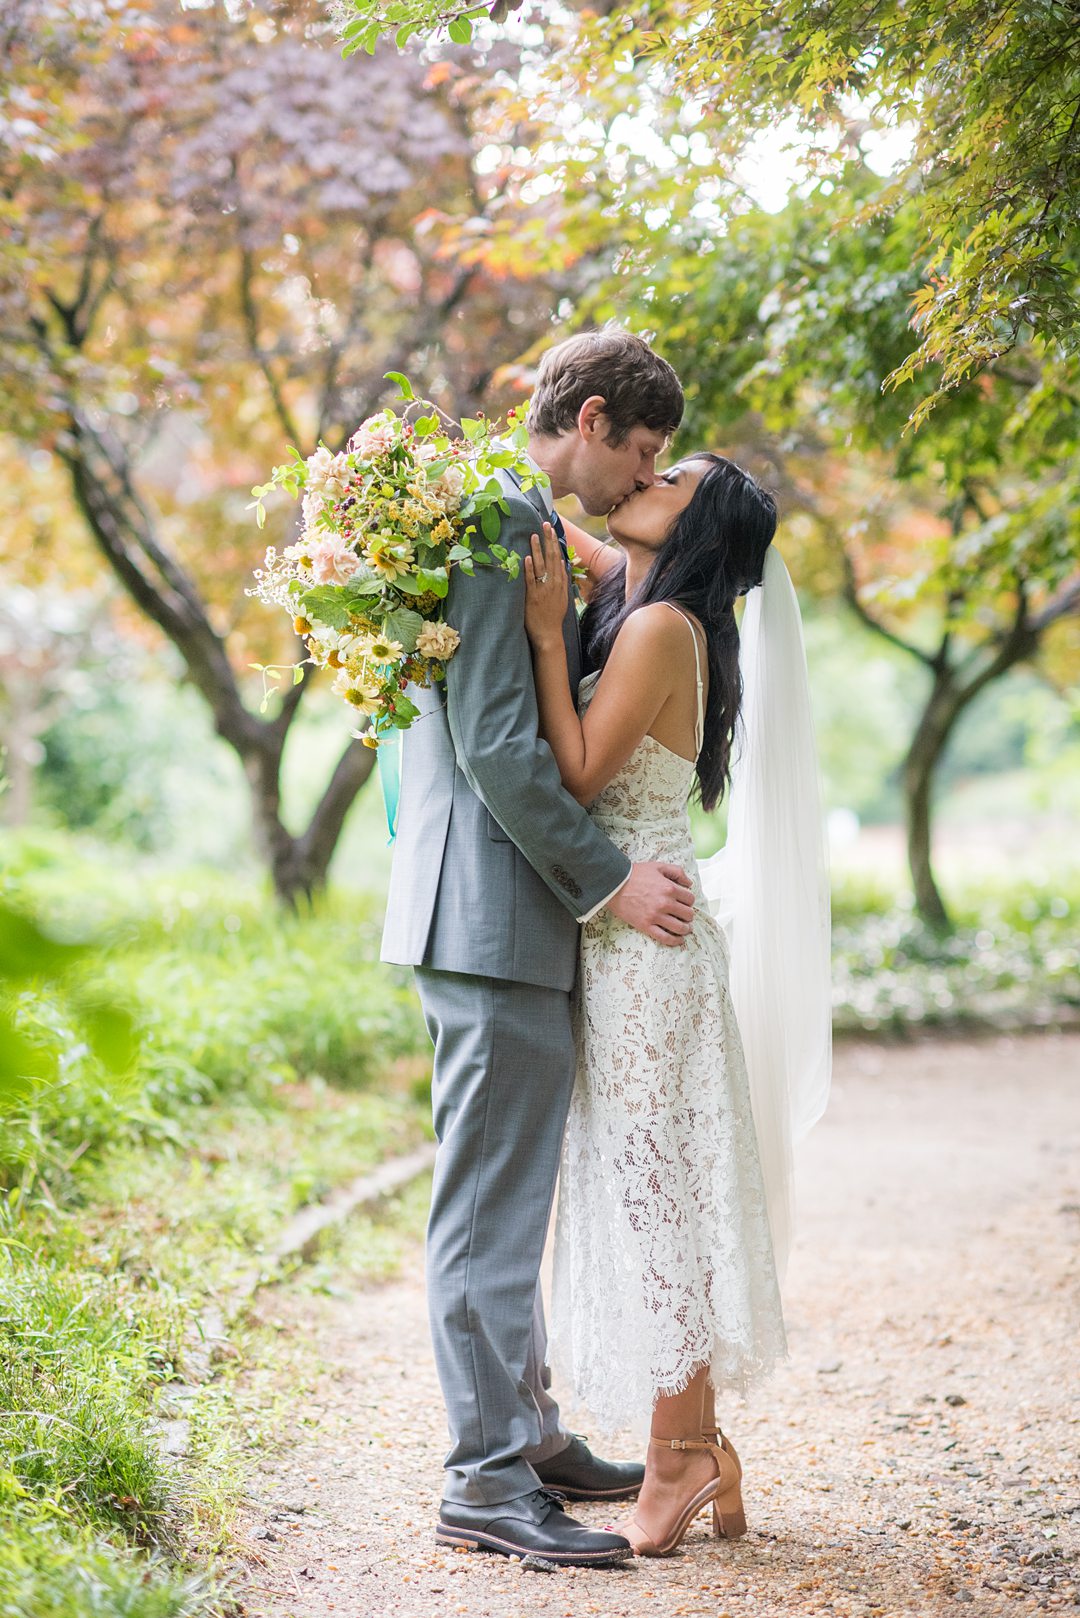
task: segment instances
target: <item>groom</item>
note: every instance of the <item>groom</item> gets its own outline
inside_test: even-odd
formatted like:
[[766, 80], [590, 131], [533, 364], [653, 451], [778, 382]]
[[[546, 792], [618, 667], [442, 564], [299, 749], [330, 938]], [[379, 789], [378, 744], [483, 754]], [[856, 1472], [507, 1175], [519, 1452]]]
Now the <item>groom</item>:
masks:
[[[579, 925], [605, 906], [622, 921], [673, 947], [682, 942], [692, 914], [688, 879], [677, 867], [629, 862], [563, 788], [552, 753], [540, 738], [530, 653], [524, 629], [524, 578], [478, 567], [474, 578], [453, 569], [445, 616], [462, 636], [441, 688], [410, 692], [422, 712], [404, 738], [400, 804], [382, 954], [387, 962], [412, 965], [435, 1054], [432, 1107], [438, 1147], [427, 1241], [427, 1281], [432, 1334], [451, 1435], [437, 1539], [572, 1565], [603, 1565], [627, 1558], [631, 1546], [618, 1535], [588, 1530], [564, 1513], [558, 1496], [608, 1501], [637, 1492], [643, 1468], [598, 1459], [564, 1428], [551, 1395], [538, 1277], [574, 1076], [570, 997], [576, 970]], [[551, 481], [524, 492], [508, 472], [501, 477], [509, 506], [498, 541], [522, 557], [552, 509], [551, 500], [573, 492], [589, 514], [600, 515], [654, 479], [654, 462], [681, 420], [684, 399], [675, 372], [640, 339], [614, 327], [569, 339], [546, 353], [528, 417], [530, 459]], [[573, 599], [563, 626], [573, 689], [584, 671]]]

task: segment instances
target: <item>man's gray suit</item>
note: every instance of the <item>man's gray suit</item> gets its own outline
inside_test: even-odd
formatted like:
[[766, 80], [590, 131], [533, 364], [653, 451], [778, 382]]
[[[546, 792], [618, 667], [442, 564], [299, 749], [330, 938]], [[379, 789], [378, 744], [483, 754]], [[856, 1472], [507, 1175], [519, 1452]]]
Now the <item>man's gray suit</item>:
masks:
[[[530, 650], [524, 628], [524, 577], [478, 567], [472, 579], [453, 570], [445, 617], [461, 634], [461, 646], [447, 665], [445, 689], [412, 692], [422, 715], [404, 736], [401, 795], [381, 958], [413, 967], [434, 1049], [433, 1108], [438, 1147], [427, 1247], [428, 1297], [435, 1353], [451, 1429], [444, 1498], [469, 1506], [516, 1499], [539, 1486], [529, 1461], [546, 1460], [569, 1442], [547, 1388], [546, 1343], [537, 1281], [575, 1069], [569, 1006], [578, 954], [578, 921], [614, 894], [631, 866], [562, 786], [553, 755], [540, 739]], [[510, 510], [498, 541], [523, 557], [549, 508], [538, 488], [523, 493], [509, 474], [501, 475]], [[563, 627], [573, 691], [582, 673], [580, 638], [572, 600]]]

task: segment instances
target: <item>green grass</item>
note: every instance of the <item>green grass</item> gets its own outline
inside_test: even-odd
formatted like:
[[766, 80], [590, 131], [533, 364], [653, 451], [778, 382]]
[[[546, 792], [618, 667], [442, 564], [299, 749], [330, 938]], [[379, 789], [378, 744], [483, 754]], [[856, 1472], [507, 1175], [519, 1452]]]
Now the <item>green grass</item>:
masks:
[[[427, 1100], [430, 1047], [405, 976], [378, 965], [373, 904], [361, 896], [326, 901], [302, 916], [285, 916], [256, 886], [212, 872], [175, 873], [101, 857], [90, 863], [67, 839], [36, 837], [0, 844], [4, 897], [27, 908], [55, 937], [93, 941], [92, 959], [71, 981], [8, 992], [22, 1032], [51, 1059], [51, 1076], [24, 1093], [4, 1096], [0, 1121], [0, 1618], [207, 1617], [230, 1610], [226, 1584], [214, 1574], [242, 1488], [253, 1421], [265, 1439], [272, 1428], [281, 1358], [277, 1337], [257, 1319], [236, 1321], [230, 1350], [197, 1388], [185, 1387], [201, 1310], [228, 1301], [237, 1280], [266, 1264], [266, 1248], [296, 1209], [430, 1134]], [[355, 1285], [391, 1273], [420, 1226], [416, 1193], [409, 1194], [354, 1230], [359, 1256], [337, 1270]], [[79, 993], [124, 1005], [140, 1033], [137, 1059], [122, 1073], [109, 1072], [83, 1041], [76, 1008]], [[187, 1438], [181, 1464], [164, 1454], [161, 1424], [182, 1414]], [[328, 1289], [332, 1249], [296, 1284]]]
[[0, 1477], [0, 1512], [5, 1528], [0, 1540], [0, 1615], [4, 1618], [200, 1618], [222, 1609], [208, 1580], [199, 1573], [182, 1573], [161, 1554], [107, 1543], [47, 1512], [21, 1510]]
[[428, 1047], [408, 975], [379, 965], [375, 903], [362, 895], [329, 897], [303, 916], [287, 916], [259, 888], [212, 873], [156, 873], [101, 856], [92, 864], [78, 858], [66, 840], [38, 838], [8, 844], [0, 868], [7, 897], [28, 907], [59, 937], [95, 940], [96, 955], [81, 987], [112, 999], [134, 1012], [142, 1037], [140, 1060], [127, 1075], [106, 1074], [84, 1045], [62, 999], [28, 992], [19, 1001], [22, 1031], [58, 1061], [58, 1076], [6, 1113], [0, 1148], [0, 1183], [45, 1170], [65, 1184], [74, 1165], [116, 1143], [169, 1142], [182, 1146], [204, 1133], [200, 1109], [232, 1097], [271, 1107], [275, 1088], [318, 1081], [348, 1091], [372, 1088], [390, 1065]]

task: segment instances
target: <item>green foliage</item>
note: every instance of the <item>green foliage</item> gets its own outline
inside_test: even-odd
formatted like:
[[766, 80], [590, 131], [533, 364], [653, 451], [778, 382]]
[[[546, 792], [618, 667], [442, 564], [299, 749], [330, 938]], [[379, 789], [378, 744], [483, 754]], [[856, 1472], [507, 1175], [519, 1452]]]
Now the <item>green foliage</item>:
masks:
[[129, 667], [118, 681], [103, 675], [78, 707], [64, 713], [44, 734], [45, 758], [36, 778], [36, 798], [41, 816], [72, 831], [91, 830], [99, 837], [146, 855], [182, 849], [182, 858], [193, 861], [207, 858], [238, 864], [249, 858], [249, 817], [241, 764], [215, 733], [204, 704], [190, 686], [180, 683], [174, 663], [135, 656], [124, 646]]
[[[1080, 65], [1073, 6], [1033, 0], [1019, 18], [1012, 0], [835, 1], [825, 9], [814, 0], [677, 0], [666, 5], [602, 7], [549, 30], [539, 54], [550, 89], [533, 97], [533, 107], [565, 138], [567, 106], [574, 110], [573, 135], [552, 158], [573, 225], [575, 249], [594, 244], [617, 212], [624, 259], [640, 258], [643, 244], [630, 223], [659, 212], [672, 233], [697, 210], [716, 231], [738, 197], [738, 164], [758, 137], [786, 124], [805, 145], [817, 176], [840, 181], [851, 150], [901, 131], [908, 144], [886, 191], [866, 212], [850, 197], [844, 224], [853, 235], [900, 208], [912, 213], [914, 287], [909, 307], [896, 309], [914, 328], [903, 353], [876, 379], [894, 387], [918, 376], [924, 393], [915, 406], [916, 421], [949, 390], [1034, 336], [1075, 356], [1080, 349]], [[475, 7], [432, 0], [353, 0], [367, 30], [454, 33], [459, 18], [478, 15]], [[646, 120], [667, 143], [667, 152], [642, 161], [642, 147], [619, 129], [620, 114]]]
[[177, 1358], [182, 1317], [168, 1288], [141, 1288], [122, 1268], [103, 1268], [100, 1247], [95, 1264], [68, 1270], [70, 1238], [43, 1244], [33, 1210], [14, 1193], [0, 1200], [0, 1608], [20, 1618], [184, 1618], [216, 1609], [208, 1579], [176, 1569], [181, 1533], [180, 1482], [161, 1455], [150, 1417], [150, 1398], [170, 1374]]
[[153, 1331], [154, 1309], [144, 1304], [136, 1315], [126, 1288], [86, 1276], [76, 1279], [54, 1275], [45, 1265], [28, 1265], [0, 1255], [0, 1450], [0, 1469], [36, 1500], [64, 1500], [66, 1509], [89, 1525], [126, 1531], [132, 1538], [166, 1540], [171, 1489], [147, 1426], [145, 1404], [146, 1389], [171, 1363], [177, 1349], [164, 1318], [160, 1336]]
[[126, 1010], [110, 998], [76, 981], [79, 969], [87, 967], [90, 951], [52, 938], [29, 917], [10, 905], [0, 903], [0, 1111], [32, 1100], [38, 1084], [56, 1084], [60, 1077], [62, 1051], [52, 1052], [42, 1042], [26, 1036], [22, 1002], [40, 991], [49, 995], [54, 1005], [63, 1005], [70, 1023], [69, 1044], [81, 1045], [90, 1060], [110, 1075], [128, 1071], [138, 1051], [132, 1019]]
[[914, 916], [912, 895], [891, 891], [881, 877], [851, 879], [833, 889], [833, 964], [834, 1028], [837, 1033], [903, 1033], [918, 1029], [962, 1029], [1074, 1026], [1080, 1017], [1080, 950], [1077, 946], [1077, 917], [1080, 912], [1080, 868], [1067, 868], [1052, 882], [1016, 884], [1015, 878], [969, 881], [951, 897], [958, 927], [946, 938]]
[[71, 1534], [46, 1514], [21, 1510], [11, 1517], [5, 1509], [3, 1483], [0, 1479], [0, 1511], [4, 1517], [4, 1534], [0, 1536], [0, 1580], [5, 1618], [203, 1618], [222, 1609], [211, 1599], [205, 1578], [177, 1572], [159, 1556], [121, 1548], [86, 1531]]
[[158, 877], [83, 865], [59, 846], [49, 858], [39, 847], [22, 869], [14, 859], [7, 870], [9, 885], [51, 917], [54, 929], [93, 928], [96, 948], [86, 959], [81, 993], [130, 1007], [143, 1043], [138, 1061], [126, 1073], [112, 1073], [78, 1031], [66, 1004], [43, 985], [19, 998], [19, 1031], [42, 1055], [51, 1075], [29, 1094], [10, 1098], [0, 1142], [0, 1179], [43, 1169], [63, 1180], [72, 1157], [82, 1163], [110, 1142], [172, 1138], [198, 1126], [189, 1110], [217, 1095], [264, 1096], [268, 1087], [313, 1077], [355, 1089], [373, 1083], [387, 1063], [427, 1045], [418, 1010], [404, 976], [377, 963], [377, 930], [369, 902], [354, 896], [326, 900], [303, 914], [284, 915], [269, 896], [248, 884], [180, 875]]

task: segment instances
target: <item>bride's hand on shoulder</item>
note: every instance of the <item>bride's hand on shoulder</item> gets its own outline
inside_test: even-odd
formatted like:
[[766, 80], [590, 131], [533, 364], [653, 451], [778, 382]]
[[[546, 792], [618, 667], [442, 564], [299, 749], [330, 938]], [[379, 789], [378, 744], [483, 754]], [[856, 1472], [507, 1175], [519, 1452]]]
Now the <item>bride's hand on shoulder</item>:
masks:
[[566, 569], [555, 531], [550, 523], [543, 524], [543, 541], [536, 533], [531, 537], [530, 552], [524, 559], [526, 589], [525, 626], [529, 640], [535, 650], [543, 650], [546, 645], [562, 643], [562, 627], [568, 604], [568, 586]]

